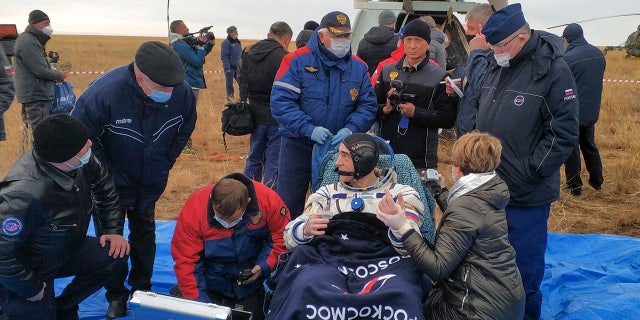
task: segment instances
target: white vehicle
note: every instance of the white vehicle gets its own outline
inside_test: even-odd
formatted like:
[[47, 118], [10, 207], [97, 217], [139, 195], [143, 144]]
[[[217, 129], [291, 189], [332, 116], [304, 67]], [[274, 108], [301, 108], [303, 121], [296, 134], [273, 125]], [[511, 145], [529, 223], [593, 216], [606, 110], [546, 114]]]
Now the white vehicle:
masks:
[[[352, 49], [355, 54], [359, 43], [365, 33], [378, 24], [378, 15], [384, 10], [389, 9], [397, 15], [396, 32], [408, 22], [426, 14], [432, 16], [440, 28], [446, 35], [448, 40], [445, 44], [447, 55], [447, 69], [451, 69], [464, 64], [468, 57], [468, 44], [464, 28], [456, 14], [464, 14], [479, 2], [449, 1], [424, 1], [396, 0], [384, 1], [354, 0], [354, 8], [359, 10], [352, 26]], [[498, 9], [506, 6], [506, 1], [489, 1]]]

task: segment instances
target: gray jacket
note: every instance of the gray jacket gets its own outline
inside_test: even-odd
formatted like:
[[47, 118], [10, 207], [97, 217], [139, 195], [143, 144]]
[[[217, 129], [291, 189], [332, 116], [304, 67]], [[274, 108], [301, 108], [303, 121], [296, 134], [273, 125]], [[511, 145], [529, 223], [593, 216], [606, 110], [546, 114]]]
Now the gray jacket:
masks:
[[[13, 101], [15, 92], [14, 88], [13, 75], [13, 69], [10, 62], [5, 53], [2, 47], [0, 45], [0, 115], [4, 113], [9, 107]], [[0, 135], [2, 134], [0, 131]]]
[[446, 35], [440, 30], [436, 28], [431, 28], [431, 38], [429, 50], [429, 58], [435, 60], [439, 65], [441, 67], [446, 70], [446, 60], [447, 54], [444, 45], [446, 39]]
[[[430, 248], [418, 232], [409, 231], [403, 238], [403, 245], [422, 270], [433, 280], [438, 282], [425, 303], [426, 316], [435, 319], [486, 319], [503, 320], [523, 319], [525, 296], [520, 274], [515, 261], [516, 254], [508, 239], [508, 229], [504, 209], [509, 201], [509, 193], [505, 182], [496, 175], [484, 183], [452, 200], [445, 211], [436, 236], [435, 248]], [[448, 197], [448, 191], [440, 195], [440, 199]]]
[[52, 100], [55, 98], [54, 89], [55, 81], [61, 81], [64, 79], [62, 73], [51, 68], [47, 59], [45, 49], [45, 44], [51, 38], [31, 25], [28, 25], [23, 33], [18, 36], [14, 49], [15, 58], [15, 85], [17, 102], [21, 103], [25, 103], [37, 101]]

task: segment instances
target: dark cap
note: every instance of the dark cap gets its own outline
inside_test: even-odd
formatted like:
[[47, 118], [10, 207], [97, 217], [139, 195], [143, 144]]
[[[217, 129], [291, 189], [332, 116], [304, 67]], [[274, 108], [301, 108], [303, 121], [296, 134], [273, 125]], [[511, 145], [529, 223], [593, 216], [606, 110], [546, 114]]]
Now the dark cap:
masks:
[[328, 29], [332, 34], [337, 35], [351, 33], [351, 29], [350, 20], [348, 16], [344, 13], [339, 11], [336, 11], [329, 13], [322, 18], [321, 22], [319, 27]]
[[303, 27], [303, 31], [304, 30], [316, 31], [314, 30], [317, 29], [319, 25], [316, 21], [310, 20], [305, 23]]
[[431, 39], [431, 29], [428, 24], [424, 21], [419, 19], [415, 19], [406, 24], [402, 32], [402, 37], [405, 38], [409, 36], [413, 36], [421, 38], [430, 43]]
[[378, 18], [378, 22], [379, 26], [388, 25], [393, 23], [394, 25], [396, 22], [396, 17], [394, 13], [390, 10], [386, 9], [388, 10], [384, 10], [379, 14]]
[[569, 43], [579, 38], [583, 37], [583, 31], [582, 27], [578, 24], [574, 23], [570, 23], [572, 24], [567, 25], [563, 32], [562, 37], [566, 39]]
[[503, 8], [493, 13], [483, 27], [482, 32], [485, 36], [488, 43], [494, 45], [505, 39], [514, 33], [519, 29], [526, 24], [526, 21], [519, 3], [514, 3]]
[[379, 151], [378, 146], [374, 137], [365, 133], [355, 133], [346, 137], [343, 141], [343, 143], [350, 152], [354, 167], [354, 179], [359, 179], [365, 176], [374, 170], [377, 164], [379, 156]]
[[48, 162], [61, 163], [69, 160], [79, 153], [86, 143], [89, 138], [88, 129], [78, 120], [67, 114], [56, 114], [44, 118], [35, 128], [33, 134], [33, 148], [36, 154], [43, 160]]
[[162, 86], [169, 87], [174, 87], [180, 84], [184, 81], [185, 73], [184, 67], [180, 58], [172, 48], [158, 41], [149, 41], [142, 44], [136, 52], [134, 61], [139, 70], [154, 82]]
[[35, 24], [42, 21], [49, 20], [50, 20], [47, 14], [40, 10], [34, 10], [29, 13], [29, 17], [28, 20], [29, 24]]
[[237, 27], [232, 25], [233, 26], [229, 26], [226, 30], [226, 33], [229, 35], [230, 34], [234, 31], [237, 30]]

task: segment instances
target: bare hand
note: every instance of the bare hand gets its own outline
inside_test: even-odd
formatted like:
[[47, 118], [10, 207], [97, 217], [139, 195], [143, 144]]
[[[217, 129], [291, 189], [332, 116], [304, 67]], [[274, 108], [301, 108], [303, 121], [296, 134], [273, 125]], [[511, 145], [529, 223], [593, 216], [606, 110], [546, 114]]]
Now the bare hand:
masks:
[[124, 256], [129, 254], [130, 250], [130, 246], [128, 243], [121, 235], [110, 234], [108, 235], [104, 235], [100, 236], [100, 244], [102, 248], [109, 242], [110, 246], [108, 255], [114, 258], [119, 258], [117, 257], [123, 258]]
[[386, 97], [387, 97], [385, 106], [384, 106], [382, 110], [384, 114], [388, 114], [393, 111], [393, 108], [390, 101], [388, 97], [389, 97], [390, 94], [396, 91], [396, 88], [391, 88], [387, 93]]
[[[456, 93], [452, 87], [451, 82], [449, 81], [444, 81], [445, 83], [445, 90], [447, 95], [450, 96], [455, 96], [456, 94]], [[461, 84], [459, 80], [455, 80], [453, 81], [458, 88], [461, 89]]]
[[485, 36], [481, 33], [479, 33], [473, 38], [469, 41], [469, 45], [470, 51], [473, 50], [480, 49], [485, 51], [488, 50], [489, 46], [488, 42], [486, 40]]
[[44, 295], [44, 291], [47, 285], [45, 284], [47, 283], [43, 283], [43, 287], [38, 294], [30, 298], [29, 298], [25, 300], [33, 302], [42, 300], [42, 299]]
[[398, 105], [398, 107], [400, 111], [401, 114], [409, 118], [410, 118], [414, 117], [416, 108], [414, 104], [410, 102], [406, 102], [408, 103], [403, 103]]
[[305, 237], [316, 236], [324, 235], [329, 222], [329, 219], [324, 218], [320, 215], [314, 215], [316, 214], [310, 216], [306, 223], [304, 227], [303, 233]]
[[67, 78], [69, 76], [70, 72], [69, 70], [63, 70], [59, 71], [61, 72], [63, 79], [63, 80]]

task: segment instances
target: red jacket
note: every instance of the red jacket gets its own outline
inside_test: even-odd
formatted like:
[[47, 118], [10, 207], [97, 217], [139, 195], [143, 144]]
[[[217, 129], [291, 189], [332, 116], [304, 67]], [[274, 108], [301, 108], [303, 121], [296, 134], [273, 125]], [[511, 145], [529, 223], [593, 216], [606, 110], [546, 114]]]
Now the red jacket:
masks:
[[283, 230], [290, 219], [289, 212], [284, 203], [275, 191], [256, 181], [251, 180], [242, 174], [237, 173], [226, 176], [245, 183], [249, 191], [250, 201], [240, 223], [233, 228], [227, 229], [214, 219], [214, 214], [209, 199], [214, 185], [207, 186], [195, 192], [186, 202], [179, 216], [171, 244], [171, 252], [175, 263], [174, 268], [180, 291], [185, 298], [209, 302], [207, 291], [212, 291], [231, 298], [242, 299], [252, 294], [262, 286], [262, 277], [250, 284], [238, 286], [236, 282], [238, 274], [243, 270], [252, 268], [256, 265], [261, 266], [263, 277], [269, 277], [278, 262], [278, 255], [286, 250], [283, 240]]

